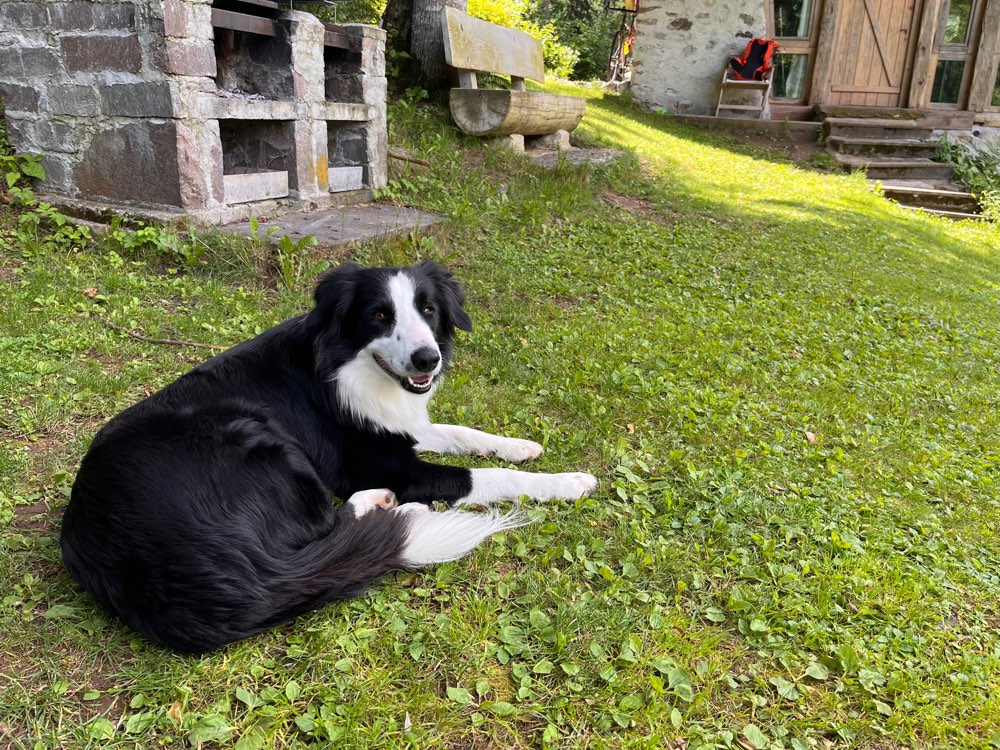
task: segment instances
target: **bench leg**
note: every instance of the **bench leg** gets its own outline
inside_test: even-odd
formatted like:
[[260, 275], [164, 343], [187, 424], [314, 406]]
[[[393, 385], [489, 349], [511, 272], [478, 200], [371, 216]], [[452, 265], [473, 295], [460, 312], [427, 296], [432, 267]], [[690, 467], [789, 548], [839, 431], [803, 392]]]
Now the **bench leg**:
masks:
[[484, 144], [496, 145], [506, 147], [518, 152], [523, 152], [525, 149], [525, 140], [523, 135], [517, 134], [511, 134], [509, 135], [483, 138]]
[[571, 149], [570, 136], [569, 132], [565, 130], [559, 130], [554, 133], [540, 136], [534, 136], [526, 137], [526, 147], [532, 149], [538, 149], [562, 151], [567, 151]]

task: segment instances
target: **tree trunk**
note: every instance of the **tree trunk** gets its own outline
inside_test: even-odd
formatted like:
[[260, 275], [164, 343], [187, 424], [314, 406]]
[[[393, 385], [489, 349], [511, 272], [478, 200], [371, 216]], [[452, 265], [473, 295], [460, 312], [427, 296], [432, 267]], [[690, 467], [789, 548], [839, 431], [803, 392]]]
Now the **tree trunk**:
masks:
[[429, 91], [451, 87], [451, 72], [445, 62], [441, 18], [441, 11], [444, 6], [467, 10], [467, 0], [389, 0], [381, 23], [387, 32], [387, 49], [408, 53], [412, 59], [412, 65], [398, 65], [390, 82], [395, 90], [402, 90], [414, 85], [422, 86]]

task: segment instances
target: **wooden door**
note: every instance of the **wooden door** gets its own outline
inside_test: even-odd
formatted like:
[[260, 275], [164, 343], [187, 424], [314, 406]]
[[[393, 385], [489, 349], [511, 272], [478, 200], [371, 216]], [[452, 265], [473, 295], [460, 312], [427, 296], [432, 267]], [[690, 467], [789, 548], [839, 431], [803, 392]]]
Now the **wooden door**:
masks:
[[845, 0], [840, 6], [837, 22], [836, 44], [831, 56], [833, 63], [830, 73], [830, 87], [826, 103], [843, 105], [892, 107], [905, 106], [912, 55], [917, 0]]

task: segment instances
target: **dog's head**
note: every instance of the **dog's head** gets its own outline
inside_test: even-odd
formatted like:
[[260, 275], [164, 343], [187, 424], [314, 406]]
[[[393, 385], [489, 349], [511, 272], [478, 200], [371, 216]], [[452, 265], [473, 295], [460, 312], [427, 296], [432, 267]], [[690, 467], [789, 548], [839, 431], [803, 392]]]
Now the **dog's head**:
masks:
[[316, 287], [314, 308], [305, 321], [307, 328], [313, 335], [321, 367], [332, 375], [350, 361], [362, 366], [372, 364], [369, 370], [393, 381], [405, 390], [418, 395], [429, 393], [451, 357], [455, 327], [471, 332], [472, 322], [463, 307], [465, 295], [450, 273], [429, 260], [412, 267], [367, 269], [352, 263], [345, 264], [327, 274]]

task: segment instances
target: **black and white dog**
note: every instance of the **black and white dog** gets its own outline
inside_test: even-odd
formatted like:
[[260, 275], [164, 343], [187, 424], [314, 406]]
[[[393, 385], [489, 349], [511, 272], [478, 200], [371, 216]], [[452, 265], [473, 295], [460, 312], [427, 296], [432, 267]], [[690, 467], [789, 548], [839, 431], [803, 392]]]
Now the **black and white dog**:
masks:
[[[417, 451], [490, 455], [515, 463], [537, 457], [543, 448], [535, 442], [496, 436], [465, 427], [430, 423], [426, 409], [451, 355], [455, 329], [472, 330], [462, 290], [447, 271], [427, 261], [409, 269], [366, 269], [350, 263], [330, 272], [316, 287], [315, 308], [205, 362], [167, 387], [113, 418], [96, 436], [82, 462], [63, 521], [61, 541], [64, 563], [82, 586], [136, 630], [161, 645], [198, 653], [250, 636], [336, 599], [349, 597], [388, 571], [460, 558], [493, 533], [522, 524], [519, 515], [429, 510], [432, 501], [484, 504], [525, 495], [539, 499], [574, 499], [591, 493], [597, 480], [585, 473], [537, 474], [502, 468], [470, 469], [432, 464], [418, 458]], [[332, 506], [331, 495], [349, 499], [339, 510]]]

